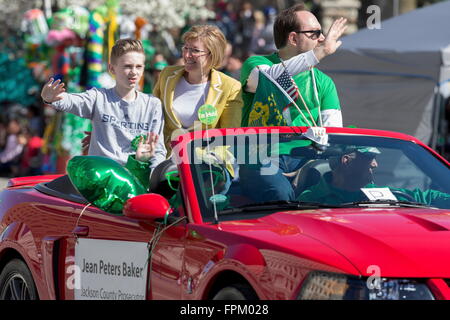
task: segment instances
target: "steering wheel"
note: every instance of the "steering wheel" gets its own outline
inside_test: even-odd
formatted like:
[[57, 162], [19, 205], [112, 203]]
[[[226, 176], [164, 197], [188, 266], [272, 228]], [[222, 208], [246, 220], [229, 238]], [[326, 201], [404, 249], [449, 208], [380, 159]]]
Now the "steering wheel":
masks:
[[399, 196], [403, 198], [406, 198], [407, 201], [413, 202], [417, 202], [417, 201], [414, 197], [403, 191], [399, 190], [391, 190], [392, 194], [394, 194], [398, 199], [398, 195]]

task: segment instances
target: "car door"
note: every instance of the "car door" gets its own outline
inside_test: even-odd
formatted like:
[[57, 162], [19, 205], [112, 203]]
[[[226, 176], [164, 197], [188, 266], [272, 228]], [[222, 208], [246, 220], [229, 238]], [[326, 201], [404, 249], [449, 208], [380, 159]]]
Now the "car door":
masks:
[[[113, 215], [94, 207], [80, 206], [77, 213], [78, 217], [71, 236], [67, 237], [61, 247], [60, 264], [65, 267], [60, 268], [61, 290], [61, 299], [139, 299], [143, 297], [147, 299], [180, 299], [180, 278], [183, 255], [185, 232], [185, 225], [181, 223], [164, 230], [155, 223], [143, 222], [131, 219], [121, 215]], [[149, 246], [157, 233], [163, 231], [155, 246]], [[151, 251], [152, 257], [151, 261], [148, 259]], [[141, 291], [145, 286], [145, 294]], [[152, 270], [150, 278], [148, 272]]]

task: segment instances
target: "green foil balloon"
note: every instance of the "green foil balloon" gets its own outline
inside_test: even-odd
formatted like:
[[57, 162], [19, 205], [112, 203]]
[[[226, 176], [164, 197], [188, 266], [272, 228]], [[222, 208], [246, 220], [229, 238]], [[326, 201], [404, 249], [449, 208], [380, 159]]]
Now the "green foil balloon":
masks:
[[146, 193], [145, 189], [142, 185], [128, 170], [112, 159], [96, 156], [76, 156], [69, 161], [67, 167], [68, 176], [75, 187], [87, 200], [97, 207], [109, 213], [117, 214], [121, 214], [124, 205], [127, 200], [135, 196]]

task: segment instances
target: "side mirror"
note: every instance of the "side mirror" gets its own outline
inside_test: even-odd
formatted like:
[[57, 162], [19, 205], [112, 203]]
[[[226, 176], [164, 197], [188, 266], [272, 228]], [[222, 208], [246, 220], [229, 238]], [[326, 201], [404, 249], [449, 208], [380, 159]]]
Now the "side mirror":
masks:
[[168, 201], [162, 196], [154, 193], [144, 194], [136, 196], [128, 200], [124, 205], [123, 212], [126, 217], [138, 220], [151, 221], [162, 222], [157, 220], [164, 220], [164, 219], [170, 208]]

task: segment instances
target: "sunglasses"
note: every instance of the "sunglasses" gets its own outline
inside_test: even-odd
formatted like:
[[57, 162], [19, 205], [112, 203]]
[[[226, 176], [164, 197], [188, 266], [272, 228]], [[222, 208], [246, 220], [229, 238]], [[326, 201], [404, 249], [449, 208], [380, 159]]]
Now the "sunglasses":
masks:
[[314, 40], [319, 38], [322, 34], [322, 30], [320, 29], [318, 30], [313, 30], [297, 31], [293, 31], [296, 33], [303, 33], [308, 34], [306, 33], [311, 33], [311, 34], [310, 38]]

